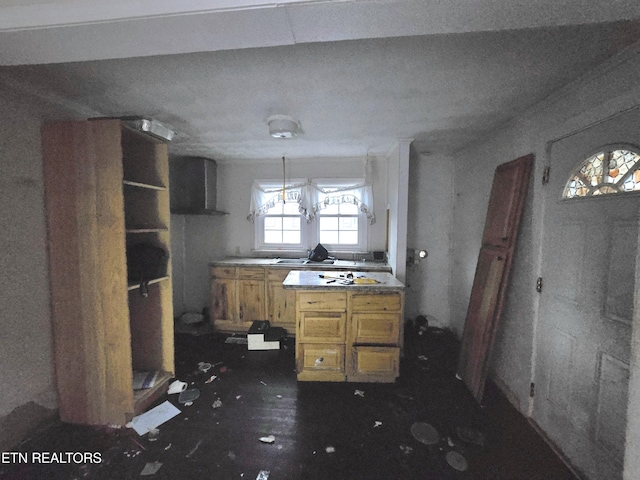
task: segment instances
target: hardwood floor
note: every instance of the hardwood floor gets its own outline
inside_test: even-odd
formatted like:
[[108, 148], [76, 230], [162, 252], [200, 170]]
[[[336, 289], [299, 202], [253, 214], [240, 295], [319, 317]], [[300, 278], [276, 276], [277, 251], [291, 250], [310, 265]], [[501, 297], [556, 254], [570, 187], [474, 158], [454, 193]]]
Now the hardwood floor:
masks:
[[[421, 345], [408, 345], [399, 380], [394, 384], [368, 384], [297, 382], [294, 367], [293, 340], [277, 351], [247, 351], [245, 345], [225, 344], [223, 336], [209, 335], [195, 336], [179, 334], [176, 338], [176, 376], [201, 392], [191, 407], [179, 404], [176, 394], [167, 398], [182, 411], [176, 417], [161, 425], [156, 441], [138, 436], [132, 429], [99, 429], [61, 424], [52, 425], [21, 446], [20, 452], [100, 452], [102, 460], [100, 464], [0, 464], [0, 479], [138, 479], [147, 463], [161, 462], [159, 470], [148, 478], [180, 480], [256, 479], [261, 471], [269, 471], [269, 480], [345, 479], [384, 480], [439, 479], [562, 480], [575, 478], [542, 440], [496, 389], [489, 386], [484, 407], [477, 407], [463, 385], [452, 374], [455, 352], [451, 346], [434, 350], [431, 344], [430, 358], [417, 358]], [[417, 422], [427, 422], [438, 431], [440, 439], [435, 445], [422, 444], [411, 434], [411, 426]], [[469, 466], [465, 471], [458, 471], [447, 462], [447, 454], [452, 451], [460, 453]], [[459, 440], [460, 427], [479, 436], [474, 443]], [[199, 361], [215, 364], [207, 374], [198, 370]], [[260, 438], [274, 436], [273, 443], [264, 443]], [[209, 383], [204, 382], [213, 375], [219, 378]], [[222, 403], [217, 409], [211, 406], [219, 399]]]

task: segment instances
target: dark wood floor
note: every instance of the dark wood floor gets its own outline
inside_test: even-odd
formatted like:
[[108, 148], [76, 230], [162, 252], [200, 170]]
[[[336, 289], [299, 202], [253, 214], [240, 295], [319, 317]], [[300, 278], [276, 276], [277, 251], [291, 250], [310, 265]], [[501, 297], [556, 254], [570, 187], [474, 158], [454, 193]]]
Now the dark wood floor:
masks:
[[[278, 351], [248, 352], [245, 345], [224, 344], [224, 337], [216, 335], [193, 336], [180, 334], [176, 336], [176, 376], [200, 389], [201, 395], [191, 406], [180, 405], [175, 394], [167, 398], [182, 411], [179, 415], [159, 427], [160, 433], [154, 442], [130, 429], [112, 430], [57, 424], [49, 426], [20, 447], [22, 452], [101, 452], [102, 462], [98, 464], [0, 464], [0, 479], [45, 479], [49, 480], [146, 478], [179, 480], [256, 479], [261, 471], [269, 471], [269, 480], [353, 479], [380, 480], [441, 479], [562, 480], [575, 478], [496, 389], [489, 386], [485, 406], [476, 406], [464, 387], [453, 375], [455, 348], [441, 338], [444, 348], [409, 340], [398, 381], [394, 384], [298, 383], [295, 376], [293, 342]], [[426, 445], [415, 439], [410, 430], [416, 422], [427, 422], [439, 432], [440, 441], [434, 445]], [[465, 471], [456, 470], [447, 461], [447, 454], [452, 451], [460, 453], [469, 465]], [[461, 428], [478, 435], [485, 445], [462, 441], [457, 434]], [[139, 477], [143, 469], [149, 462], [159, 462], [163, 465], [151, 477]], [[207, 373], [198, 371], [198, 362], [217, 364]], [[273, 443], [262, 443], [260, 437], [275, 436]], [[219, 377], [212, 383], [204, 383], [213, 373]], [[223, 403], [219, 408], [211, 408], [217, 398]]]

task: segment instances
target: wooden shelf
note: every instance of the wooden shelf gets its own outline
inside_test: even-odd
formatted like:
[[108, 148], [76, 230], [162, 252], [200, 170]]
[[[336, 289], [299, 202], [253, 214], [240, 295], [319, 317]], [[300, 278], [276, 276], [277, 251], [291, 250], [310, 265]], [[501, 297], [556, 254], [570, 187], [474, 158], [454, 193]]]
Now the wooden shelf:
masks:
[[169, 229], [165, 227], [159, 227], [157, 228], [127, 228], [126, 231], [127, 234], [133, 234], [154, 233], [165, 232]]
[[166, 393], [168, 388], [169, 380], [174, 377], [168, 372], [160, 372], [153, 387], [146, 389], [134, 390], [134, 415], [138, 415], [145, 412], [156, 400]]
[[145, 183], [138, 182], [127, 180], [123, 180], [123, 184], [129, 186], [138, 188], [142, 188], [160, 191], [166, 191], [167, 187], [164, 186]]
[[[163, 281], [169, 280], [170, 276], [163, 276], [165, 277], [160, 277], [149, 281], [148, 284], [150, 285], [162, 282]], [[140, 287], [140, 283], [135, 283], [133, 284], [128, 284], [127, 290], [129, 291], [134, 290]]]

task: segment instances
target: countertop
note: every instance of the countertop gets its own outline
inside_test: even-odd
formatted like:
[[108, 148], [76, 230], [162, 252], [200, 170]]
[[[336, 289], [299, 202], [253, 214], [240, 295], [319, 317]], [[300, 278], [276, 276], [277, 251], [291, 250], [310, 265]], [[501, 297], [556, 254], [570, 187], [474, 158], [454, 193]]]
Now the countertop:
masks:
[[[406, 287], [390, 273], [386, 272], [362, 272], [352, 271], [354, 283], [344, 283], [348, 281], [346, 275], [335, 271], [327, 271], [293, 270], [288, 274], [283, 283], [283, 289], [324, 290], [372, 291], [376, 292], [385, 291], [402, 291]], [[358, 278], [375, 280], [378, 283], [357, 283]]]
[[[318, 270], [330, 270], [333, 268], [358, 270], [359, 269], [364, 269], [372, 271], [391, 272], [390, 266], [384, 262], [339, 260], [335, 260], [334, 263], [312, 262], [302, 263], [302, 259], [269, 258], [229, 257], [223, 259], [210, 262], [210, 266], [235, 266], [281, 268], [302, 268], [306, 270], [313, 270], [317, 273]], [[290, 261], [299, 261], [300, 263], [293, 263]], [[284, 261], [281, 263], [277, 262]]]

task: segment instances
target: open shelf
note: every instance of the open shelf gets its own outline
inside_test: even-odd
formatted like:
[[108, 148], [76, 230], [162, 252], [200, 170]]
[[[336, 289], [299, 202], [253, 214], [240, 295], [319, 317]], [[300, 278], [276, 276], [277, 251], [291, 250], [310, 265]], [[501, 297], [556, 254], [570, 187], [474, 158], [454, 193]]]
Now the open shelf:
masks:
[[150, 184], [127, 180], [123, 180], [123, 185], [139, 188], [162, 191], [166, 191], [167, 187], [160, 185]]
[[134, 390], [134, 415], [138, 415], [145, 412], [156, 400], [166, 393], [170, 379], [174, 377], [170, 373], [162, 371], [159, 374], [153, 387], [145, 389]]
[[[169, 280], [170, 276], [164, 276], [149, 281], [148, 284], [150, 285]], [[128, 284], [127, 290], [129, 291], [134, 290], [140, 287], [141, 283], [131, 283], [133, 284]]]

